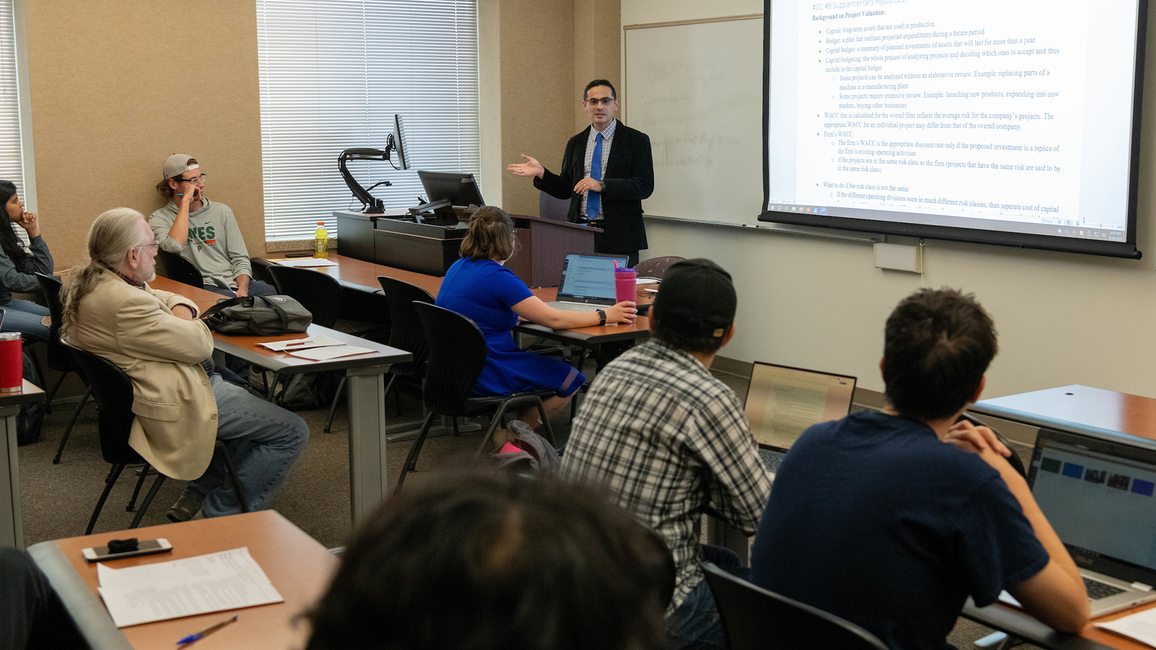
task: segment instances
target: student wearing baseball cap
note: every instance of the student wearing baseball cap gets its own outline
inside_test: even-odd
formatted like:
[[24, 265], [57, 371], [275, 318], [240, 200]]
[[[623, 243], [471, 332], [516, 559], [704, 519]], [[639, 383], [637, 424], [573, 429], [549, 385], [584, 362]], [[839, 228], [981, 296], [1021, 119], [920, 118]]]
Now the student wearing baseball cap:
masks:
[[[206, 289], [227, 296], [263, 296], [276, 294], [275, 288], [268, 284], [251, 278], [251, 264], [245, 243], [231, 209], [223, 203], [210, 201], [204, 194], [206, 175], [196, 159], [186, 154], [172, 154], [162, 164], [162, 179], [155, 188], [169, 203], [151, 214], [148, 221], [162, 250], [180, 255], [194, 264], [202, 274]], [[220, 286], [213, 278], [219, 279], [228, 289]]]
[[698, 523], [708, 509], [748, 535], [754, 533], [770, 491], [770, 479], [758, 454], [739, 396], [708, 372], [716, 354], [733, 336], [737, 297], [729, 274], [709, 259], [692, 259], [675, 264], [667, 271], [651, 309], [649, 323], [652, 339], [612, 360], [595, 378], [574, 422], [560, 470], [565, 479], [605, 486], [621, 505], [662, 536], [674, 556], [677, 572], [675, 593], [666, 618], [672, 648], [724, 648], [725, 643], [716, 608], [699, 564], [705, 559], [742, 575], [738, 557], [728, 550], [699, 544]]

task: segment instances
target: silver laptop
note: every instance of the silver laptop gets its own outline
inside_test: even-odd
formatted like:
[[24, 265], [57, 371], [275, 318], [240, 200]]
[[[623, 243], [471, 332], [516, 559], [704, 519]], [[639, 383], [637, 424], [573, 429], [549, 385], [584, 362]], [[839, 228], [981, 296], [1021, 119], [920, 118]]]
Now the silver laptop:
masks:
[[1088, 591], [1093, 617], [1136, 606], [1156, 599], [1156, 512], [1156, 451], [1086, 436], [1042, 429], [1037, 439], [1027, 478], [1034, 498], [1079, 567]]
[[857, 379], [853, 377], [759, 362], [754, 362], [752, 368], [745, 411], [765, 466], [773, 477], [786, 453], [807, 427], [819, 423], [844, 418], [850, 411]]
[[565, 258], [556, 301], [546, 303], [553, 308], [575, 311], [595, 311], [616, 304], [615, 293], [614, 265], [615, 260], [620, 268], [626, 268], [627, 258], [605, 255], [568, 254]]

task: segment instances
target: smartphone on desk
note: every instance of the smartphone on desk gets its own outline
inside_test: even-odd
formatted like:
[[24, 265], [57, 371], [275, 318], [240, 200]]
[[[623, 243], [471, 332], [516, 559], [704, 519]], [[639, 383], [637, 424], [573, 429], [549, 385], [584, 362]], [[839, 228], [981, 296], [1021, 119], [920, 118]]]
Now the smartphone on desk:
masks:
[[140, 541], [136, 550], [117, 553], [111, 553], [107, 546], [93, 547], [83, 549], [82, 553], [87, 562], [100, 562], [163, 553], [172, 551], [172, 546], [168, 540], [164, 538]]

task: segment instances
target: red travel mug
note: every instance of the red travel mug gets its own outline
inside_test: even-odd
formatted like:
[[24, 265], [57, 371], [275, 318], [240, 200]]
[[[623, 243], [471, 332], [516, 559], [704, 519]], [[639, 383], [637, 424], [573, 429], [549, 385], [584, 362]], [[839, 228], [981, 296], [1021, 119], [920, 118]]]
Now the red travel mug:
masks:
[[0, 333], [0, 393], [18, 392], [22, 390], [23, 372], [23, 363], [21, 337], [20, 333]]
[[635, 269], [623, 268], [615, 269], [615, 280], [616, 303], [620, 303], [626, 301], [634, 302], [636, 299], [636, 290], [637, 272]]

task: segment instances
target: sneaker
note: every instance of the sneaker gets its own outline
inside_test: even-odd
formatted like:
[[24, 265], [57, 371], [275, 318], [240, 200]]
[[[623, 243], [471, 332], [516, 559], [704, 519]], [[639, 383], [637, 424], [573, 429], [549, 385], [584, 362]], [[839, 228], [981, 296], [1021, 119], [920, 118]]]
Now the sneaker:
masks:
[[203, 499], [203, 497], [198, 498], [193, 493], [186, 489], [175, 504], [170, 508], [166, 515], [169, 520], [176, 523], [184, 522], [190, 520], [200, 511]]

